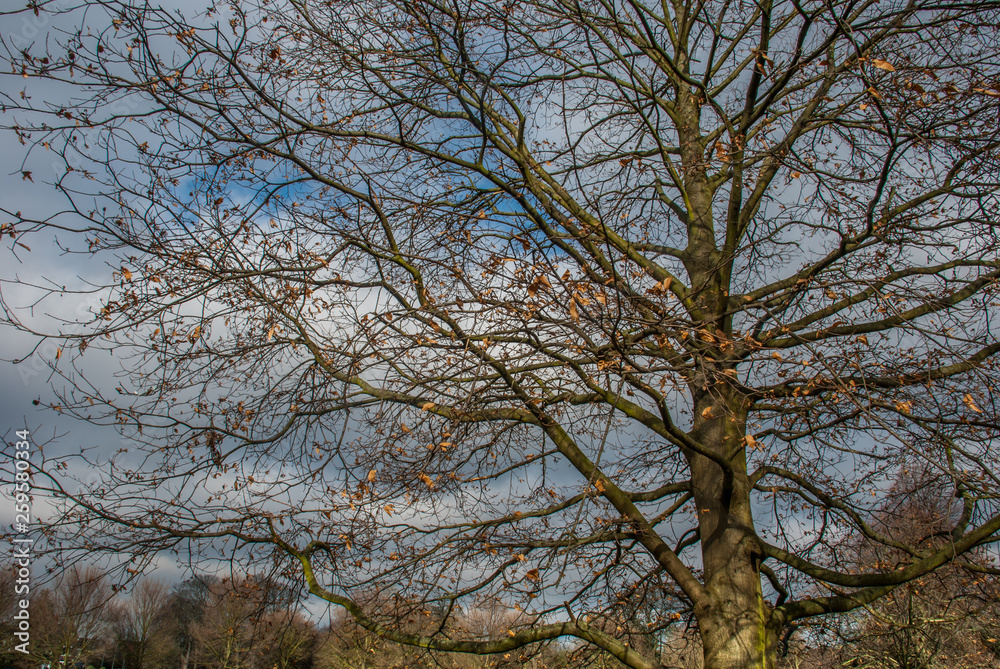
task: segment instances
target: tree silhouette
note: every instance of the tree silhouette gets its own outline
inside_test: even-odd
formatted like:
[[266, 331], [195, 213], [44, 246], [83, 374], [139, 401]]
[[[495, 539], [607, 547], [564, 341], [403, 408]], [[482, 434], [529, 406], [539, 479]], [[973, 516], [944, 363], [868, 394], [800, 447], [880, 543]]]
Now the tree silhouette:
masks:
[[[26, 262], [45, 239], [109, 264], [104, 281], [75, 290], [21, 273], [3, 292], [7, 324], [58, 343], [48, 362], [69, 384], [55, 404], [60, 411], [119, 428], [129, 442], [117, 453], [94, 448], [47, 461], [35, 478], [70, 502], [49, 529], [64, 536], [63, 550], [183, 551], [195, 560], [271, 561], [370, 631], [401, 643], [443, 651], [500, 654], [557, 637], [576, 637], [636, 668], [658, 667], [659, 659], [635, 648], [601, 616], [650, 582], [678, 606], [659, 628], [696, 621], [706, 668], [773, 666], [777, 645], [794, 622], [862, 607], [996, 539], [996, 352], [998, 116], [1000, 105], [997, 2], [831, 0], [623, 2], [536, 0], [524, 4], [425, 0], [259, 1], [217, 6], [189, 20], [168, 9], [128, 2], [34, 3], [25, 13], [62, 12], [43, 39], [6, 38], [7, 62], [20, 90], [4, 98], [12, 128], [33, 151], [20, 170], [25, 181], [50, 180], [67, 205], [59, 215], [7, 211], [11, 262]], [[932, 466], [963, 506], [940, 545], [911, 544], [875, 522], [897, 466], [916, 457]], [[446, 621], [477, 597], [502, 601], [526, 614], [509, 633], [485, 639], [406, 630], [407, 617], [432, 608]], [[903, 555], [894, 569], [854, 570], [844, 537], [861, 537]], [[113, 349], [124, 370], [115, 389], [86, 379], [99, 349]], [[84, 318], [45, 321], [43, 311], [84, 292], [98, 301]], [[368, 611], [355, 596], [387, 587], [405, 588], [410, 605]], [[101, 480], [73, 481], [81, 466]]]
[[[986, 551], [979, 549], [968, 553], [962, 564], [950, 564], [928, 575], [900, 586], [879, 601], [833, 622], [834, 646], [840, 646], [836, 661], [861, 666], [927, 669], [934, 667], [985, 667], [996, 660], [996, 638], [1000, 633], [997, 624], [997, 586], [994, 564]], [[881, 532], [927, 552], [949, 543], [951, 529], [962, 512], [962, 502], [954, 498], [950, 481], [924, 462], [914, 462], [899, 471], [874, 522]], [[909, 557], [896, 548], [863, 540], [857, 547], [857, 564], [863, 569], [894, 570]]]

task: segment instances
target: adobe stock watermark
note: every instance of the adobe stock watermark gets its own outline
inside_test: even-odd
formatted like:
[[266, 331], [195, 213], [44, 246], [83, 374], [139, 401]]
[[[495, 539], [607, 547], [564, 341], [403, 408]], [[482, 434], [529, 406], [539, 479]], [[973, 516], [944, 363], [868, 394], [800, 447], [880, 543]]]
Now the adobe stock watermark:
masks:
[[16, 567], [16, 576], [14, 584], [14, 591], [16, 602], [16, 611], [14, 616], [15, 628], [14, 635], [19, 642], [13, 647], [19, 652], [27, 654], [30, 637], [30, 589], [32, 553], [31, 548], [33, 540], [28, 534], [31, 523], [31, 501], [30, 456], [32, 451], [29, 430], [18, 430], [16, 434], [14, 457], [14, 508], [15, 512], [13, 544], [13, 560]]
[[72, 5], [68, 0], [56, 0], [51, 3], [46, 3], [45, 11], [35, 11], [31, 13], [24, 11], [20, 13], [21, 21], [19, 25], [11, 22], [7, 26], [12, 29], [6, 32], [6, 40], [14, 47], [19, 50], [24, 50], [30, 48], [35, 39], [43, 35], [43, 30], [50, 24], [50, 16], [62, 13], [70, 9]]

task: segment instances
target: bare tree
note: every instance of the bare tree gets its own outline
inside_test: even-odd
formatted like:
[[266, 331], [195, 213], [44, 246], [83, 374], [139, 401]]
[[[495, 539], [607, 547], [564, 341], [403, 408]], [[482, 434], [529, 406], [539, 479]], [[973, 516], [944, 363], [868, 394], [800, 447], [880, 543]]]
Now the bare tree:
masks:
[[[192, 664], [192, 657], [195, 652], [195, 641], [196, 630], [203, 620], [207, 606], [211, 598], [210, 585], [216, 582], [216, 578], [202, 574], [197, 574], [173, 587], [171, 593], [170, 614], [175, 623], [175, 643], [179, 650], [180, 658], [180, 669], [188, 669]], [[196, 661], [191, 669], [197, 669]]]
[[[406, 665], [415, 669], [427, 669], [438, 666], [453, 667], [462, 666], [468, 663], [457, 664], [447, 657], [441, 666], [428, 653], [389, 640], [361, 626], [349, 615], [339, 612], [331, 620], [329, 626], [323, 631], [317, 647], [314, 662], [318, 669], [379, 669]], [[358, 598], [365, 602], [367, 610], [379, 612], [386, 616], [396, 615], [402, 628], [411, 633], [426, 633], [435, 629], [442, 621], [432, 619], [429, 611], [415, 611], [405, 605], [396, 597], [382, 593], [368, 593], [363, 597]], [[400, 605], [410, 610], [404, 619], [400, 614]]]
[[113, 593], [110, 585], [101, 570], [95, 567], [81, 567], [74, 565], [61, 572], [53, 587], [40, 591], [31, 601], [31, 621], [29, 657], [36, 665], [46, 665], [55, 669], [71, 668], [98, 657], [108, 649], [111, 616], [109, 609]]
[[113, 631], [116, 650], [121, 653], [125, 665], [131, 669], [154, 669], [170, 665], [178, 650], [174, 642], [176, 622], [170, 615], [170, 590], [162, 580], [142, 579], [137, 583], [128, 599], [116, 605], [111, 613]]
[[[30, 596], [30, 588], [22, 587], [26, 584], [17, 584], [16, 568], [0, 570], [0, 627], [0, 634], [4, 639], [0, 644], [0, 662], [7, 666], [16, 666], [24, 664], [24, 655], [15, 648], [22, 643], [15, 633], [19, 631], [19, 620], [14, 616], [19, 614], [22, 609], [19, 602], [28, 600]], [[27, 616], [30, 624], [30, 609]]]
[[293, 603], [273, 580], [256, 577], [238, 577], [205, 581], [209, 594], [198, 622], [192, 626], [192, 649], [198, 665], [210, 669], [291, 669], [306, 658], [312, 644], [311, 624], [288, 607]]
[[[48, 489], [72, 502], [50, 531], [65, 534], [65, 550], [186, 551], [196, 560], [273, 561], [314, 595], [344, 608], [360, 626], [392, 641], [435, 650], [500, 655], [559, 637], [575, 637], [638, 669], [661, 663], [599, 620], [626, 594], [654, 581], [677, 607], [661, 634], [695, 623], [707, 668], [769, 666], [795, 623], [861, 608], [997, 539], [997, 331], [1000, 63], [998, 3], [926, 0], [590, 1], [283, 0], [233, 3], [190, 19], [145, 3], [80, 1], [80, 5], [35, 2], [26, 13], [62, 12], [44, 39], [7, 38], [7, 63], [19, 89], [5, 97], [11, 127], [32, 150], [21, 176], [51, 180], [68, 205], [57, 215], [7, 211], [11, 263], [54, 235], [62, 247], [107, 262], [106, 279], [84, 288], [98, 303], [78, 322], [44, 322], [75, 287], [20, 277], [4, 291], [7, 324], [59, 345], [47, 361], [70, 385], [56, 402], [60, 411], [119, 428], [129, 443], [116, 454], [90, 449], [45, 463]], [[914, 458], [928, 462], [962, 506], [936, 544], [913, 543], [876, 523], [897, 466]], [[519, 605], [530, 622], [490, 639], [451, 637], [446, 624], [476, 597]], [[903, 556], [894, 569], [856, 569], [846, 536], [889, 547]], [[87, 381], [88, 362], [102, 348], [128, 353], [116, 388]], [[389, 586], [405, 590], [408, 606], [368, 610], [358, 595]], [[441, 612], [440, 630], [407, 631], [407, 618], [423, 609]], [[102, 481], [72, 482], [79, 465], [97, 465]], [[79, 15], [80, 28], [57, 30]]]
[[[963, 564], [949, 564], [933, 573], [900, 586], [878, 601], [832, 621], [833, 641], [828, 666], [890, 667], [899, 669], [970, 668], [994, 665], [998, 657], [996, 640], [1000, 633], [998, 619], [1000, 595], [993, 562], [981, 549], [969, 552]], [[874, 523], [882, 533], [894, 536], [908, 545], [932, 550], [950, 542], [950, 529], [962, 512], [962, 503], [951, 494], [951, 484], [926, 464], [917, 462], [901, 469], [884, 502], [884, 507]], [[875, 542], [862, 541], [858, 548], [857, 562], [860, 568], [890, 572], [906, 561], [907, 555], [898, 549]]]
[[[323, 632], [314, 660], [319, 669], [378, 669], [403, 666], [414, 668], [483, 669], [509, 669], [527, 667], [534, 669], [550, 669], [566, 665], [567, 654], [560, 649], [549, 646], [499, 654], [492, 657], [421, 652], [409, 646], [388, 640], [362, 627], [350, 615], [340, 612]], [[488, 639], [510, 634], [532, 623], [524, 613], [495, 601], [481, 601], [471, 608], [448, 617], [442, 617], [443, 610], [437, 607], [414, 606], [418, 601], [387, 592], [371, 593], [362, 599], [367, 609], [397, 620], [407, 633], [426, 635], [436, 633], [459, 638]]]
[[263, 661], [261, 666], [265, 669], [295, 669], [310, 666], [316, 641], [316, 634], [313, 624], [300, 613], [289, 609], [269, 613], [262, 620], [262, 640], [260, 653]]
[[[391, 666], [394, 662], [386, 662], [387, 651], [395, 650], [394, 645], [376, 634], [359, 627], [351, 621], [340, 618], [328, 628], [324, 630], [317, 646], [314, 664], [320, 669], [368, 669], [382, 665]], [[392, 656], [391, 660], [398, 659]]]

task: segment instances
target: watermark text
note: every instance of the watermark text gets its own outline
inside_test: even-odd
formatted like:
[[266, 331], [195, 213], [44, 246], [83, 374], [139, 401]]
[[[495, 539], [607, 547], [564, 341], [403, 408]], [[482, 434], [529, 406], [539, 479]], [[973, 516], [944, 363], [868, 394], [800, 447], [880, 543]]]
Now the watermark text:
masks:
[[14, 504], [15, 515], [13, 545], [13, 558], [16, 569], [14, 588], [16, 607], [14, 618], [16, 626], [14, 635], [19, 643], [14, 645], [16, 651], [27, 654], [30, 637], [30, 614], [31, 546], [33, 541], [28, 533], [31, 525], [31, 490], [30, 467], [31, 444], [29, 430], [16, 431], [16, 438], [14, 456]]

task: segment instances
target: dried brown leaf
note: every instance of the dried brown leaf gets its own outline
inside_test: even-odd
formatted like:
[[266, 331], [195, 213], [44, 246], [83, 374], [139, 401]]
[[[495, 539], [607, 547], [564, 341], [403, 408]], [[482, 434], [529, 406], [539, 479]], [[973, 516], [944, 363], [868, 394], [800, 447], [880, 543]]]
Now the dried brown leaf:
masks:
[[972, 411], [976, 413], [984, 413], [976, 404], [971, 394], [967, 393], [963, 397], [963, 404]]

